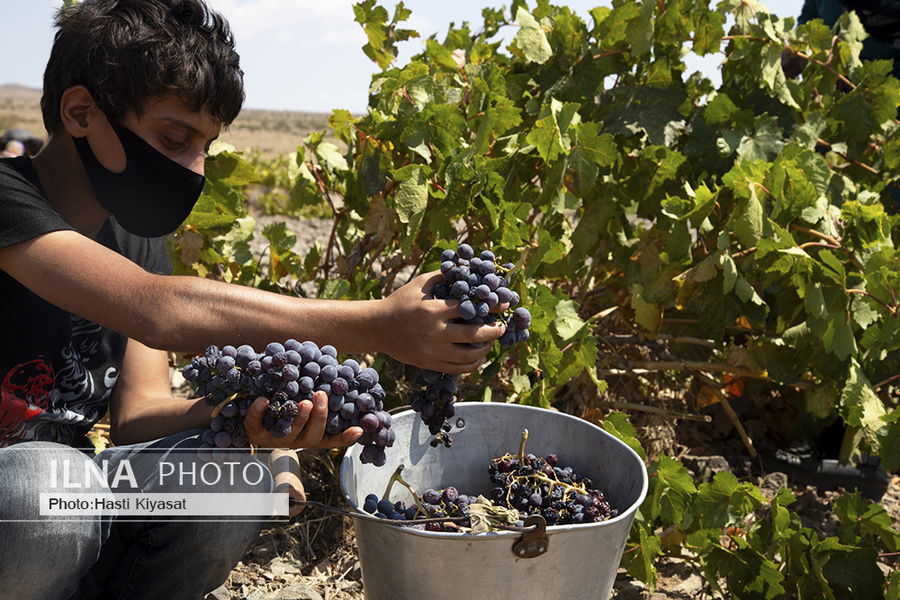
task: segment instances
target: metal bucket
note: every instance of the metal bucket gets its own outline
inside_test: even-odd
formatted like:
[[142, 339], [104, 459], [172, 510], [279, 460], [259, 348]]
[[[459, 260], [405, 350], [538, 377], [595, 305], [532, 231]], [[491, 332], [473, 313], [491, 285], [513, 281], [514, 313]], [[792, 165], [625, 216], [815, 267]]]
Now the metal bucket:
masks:
[[[647, 469], [638, 455], [624, 443], [589, 422], [562, 413], [514, 404], [467, 402], [457, 404], [451, 448], [429, 446], [432, 437], [416, 412], [406, 411], [394, 415], [392, 427], [396, 433], [396, 442], [387, 451], [387, 462], [382, 468], [359, 462], [360, 445], [348, 449], [341, 465], [341, 488], [350, 505], [360, 512], [366, 495], [372, 492], [381, 497], [397, 465], [404, 464], [403, 478], [420, 494], [427, 488], [441, 489], [452, 485], [465, 494], [489, 496], [491, 485], [486, 468], [492, 458], [517, 453], [523, 429], [529, 432], [525, 450], [536, 455], [558, 454], [560, 466], [569, 466], [592, 480], [593, 484], [619, 512], [618, 516], [602, 523], [549, 526], [534, 558], [520, 557], [528, 543], [521, 532], [505, 531], [479, 535], [422, 531], [374, 520], [354, 519], [354, 523], [366, 600], [408, 600], [453, 598], [537, 600], [552, 598], [608, 600], [635, 513], [648, 492]], [[411, 502], [409, 491], [395, 483], [389, 499]]]

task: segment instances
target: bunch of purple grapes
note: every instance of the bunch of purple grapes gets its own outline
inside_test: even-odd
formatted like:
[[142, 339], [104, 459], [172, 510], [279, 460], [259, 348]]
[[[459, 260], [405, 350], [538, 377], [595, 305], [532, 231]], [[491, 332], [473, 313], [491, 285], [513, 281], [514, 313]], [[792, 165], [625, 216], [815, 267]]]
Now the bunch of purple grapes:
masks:
[[[559, 467], [557, 455], [551, 454], [542, 458], [529, 453], [523, 457], [508, 454], [490, 461], [487, 469], [492, 487], [489, 499], [480, 498], [481, 502], [519, 511], [516, 526], [522, 527], [529, 516], [538, 515], [543, 517], [547, 525], [579, 524], [605, 521], [618, 515], [618, 510], [611, 507], [601, 490], [592, 488], [592, 480], [579, 474], [572, 467]], [[479, 501], [477, 497], [460, 493], [455, 487], [449, 486], [441, 490], [428, 489], [418, 496], [410, 487], [406, 486], [415, 497], [415, 504], [406, 505], [402, 501], [392, 502], [372, 494], [367, 495], [361, 509], [378, 517], [396, 521], [464, 517], [459, 522], [439, 521], [410, 525], [415, 528], [430, 531], [459, 531], [459, 527], [469, 527], [469, 506]]]
[[[505, 348], [509, 348], [518, 343], [529, 339], [530, 313], [526, 308], [519, 306], [520, 296], [510, 289], [509, 273], [514, 267], [513, 263], [498, 264], [498, 258], [491, 250], [484, 250], [477, 257], [471, 245], [463, 243], [456, 250], [446, 249], [441, 253], [441, 272], [444, 279], [435, 286], [433, 293], [436, 299], [459, 299], [457, 322], [469, 324], [490, 324], [501, 320], [506, 326], [506, 332], [497, 340]], [[452, 443], [450, 419], [455, 415], [454, 403], [457, 389], [456, 376], [426, 370], [421, 373], [418, 380], [421, 389], [410, 405], [419, 414], [433, 436], [432, 447], [443, 443], [448, 448]], [[508, 304], [508, 308], [501, 312], [491, 312], [495, 307]]]
[[[477, 501], [476, 497], [460, 493], [455, 487], [449, 486], [441, 490], [427, 489], [417, 498], [418, 503], [407, 505], [401, 500], [392, 503], [388, 498], [379, 500], [376, 494], [368, 494], [363, 505], [363, 510], [378, 517], [396, 521], [411, 521], [441, 518], [469, 517], [469, 505]], [[429, 523], [413, 524], [413, 528], [429, 531], [460, 531], [452, 522], [427, 522]], [[469, 526], [469, 521], [462, 521], [461, 526]]]
[[395, 435], [391, 428], [391, 416], [384, 410], [383, 403], [386, 393], [378, 381], [378, 372], [371, 368], [363, 368], [353, 358], [338, 362], [336, 349], [330, 345], [319, 346], [311, 341], [300, 342], [290, 339], [283, 343], [275, 342], [269, 343], [263, 353], [257, 353], [251, 345], [217, 347], [213, 344], [207, 348], [204, 355], [196, 357], [182, 371], [186, 380], [197, 384], [197, 391], [214, 410], [209, 429], [202, 434], [201, 450], [211, 452], [216, 449], [249, 448], [244, 422], [250, 404], [260, 396], [269, 400], [263, 419], [263, 427], [277, 438], [289, 435], [301, 401], [310, 400], [317, 390], [327, 393], [329, 412], [325, 432], [337, 435], [352, 426], [360, 426], [365, 431], [357, 442], [364, 446], [360, 456], [362, 462], [383, 466], [386, 458], [384, 448], [393, 445]]
[[[441, 253], [441, 270], [444, 280], [434, 287], [434, 296], [439, 299], [454, 298], [459, 300], [459, 322], [470, 324], [489, 324], [501, 320], [508, 326], [503, 336], [498, 340], [503, 347], [508, 348], [529, 338], [530, 313], [525, 307], [518, 307], [520, 296], [509, 288], [508, 274], [514, 267], [513, 263], [497, 264], [497, 258], [491, 250], [484, 250], [477, 257], [471, 245], [463, 243], [456, 250], [446, 249]], [[503, 312], [490, 312], [493, 308], [508, 303], [509, 309]]]
[[618, 515], [618, 510], [611, 507], [601, 490], [592, 488], [591, 479], [577, 473], [570, 467], [558, 467], [558, 458], [554, 453], [543, 458], [528, 454], [521, 458], [516, 455], [507, 455], [492, 460], [488, 469], [492, 483], [491, 500], [498, 505], [518, 510], [523, 520], [529, 515], [540, 514], [548, 525], [587, 523], [604, 521]]
[[451, 426], [449, 421], [455, 414], [455, 407], [457, 384], [457, 376], [444, 374], [429, 370], [423, 370], [418, 377], [417, 382], [421, 387], [417, 395], [411, 403], [411, 408], [418, 413], [434, 438], [430, 441], [433, 448], [442, 443], [448, 448], [453, 441], [449, 433]]

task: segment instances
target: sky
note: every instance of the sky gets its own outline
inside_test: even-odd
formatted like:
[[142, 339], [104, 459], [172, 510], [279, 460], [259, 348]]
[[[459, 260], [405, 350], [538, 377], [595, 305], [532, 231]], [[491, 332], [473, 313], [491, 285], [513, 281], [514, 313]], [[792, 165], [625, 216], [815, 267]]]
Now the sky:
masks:
[[[355, 113], [365, 112], [370, 77], [380, 70], [364, 54], [361, 48], [367, 41], [362, 28], [354, 19], [353, 6], [358, 0], [209, 0], [210, 5], [230, 20], [245, 76], [246, 108], [330, 113], [333, 109], [345, 109]], [[63, 0], [0, 0], [0, 22], [3, 26], [4, 60], [0, 61], [0, 84], [18, 84], [40, 89], [44, 65], [49, 54], [53, 36], [52, 16]], [[509, 0], [404, 0], [404, 6], [412, 11], [412, 16], [402, 27], [418, 30], [422, 37], [399, 44], [398, 64], [402, 65], [423, 48], [424, 40], [434, 33], [442, 41], [451, 23], [469, 22], [476, 28], [482, 24], [481, 8], [509, 6]], [[553, 4], [566, 5], [587, 21], [589, 9], [599, 5], [610, 5], [609, 0], [554, 0]], [[798, 16], [803, 0], [769, 0], [765, 3], [780, 17]], [[717, 68], [722, 59], [720, 54], [703, 59], [688, 60], [689, 70], [701, 70], [717, 83]], [[395, 0], [378, 0], [393, 15]], [[509, 40], [515, 31], [509, 31], [503, 38]], [[528, 4], [532, 9], [537, 2], [529, 0]]]

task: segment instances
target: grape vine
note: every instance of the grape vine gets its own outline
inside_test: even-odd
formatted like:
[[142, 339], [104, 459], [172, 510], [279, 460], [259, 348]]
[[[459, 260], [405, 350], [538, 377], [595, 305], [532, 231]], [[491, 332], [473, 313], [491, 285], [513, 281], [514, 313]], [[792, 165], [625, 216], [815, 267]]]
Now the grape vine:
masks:
[[[739, 393], [797, 417], [786, 425], [813, 435], [838, 418], [847, 424], [841, 459], [851, 461], [862, 452], [880, 457], [884, 469], [900, 469], [900, 226], [895, 197], [900, 183], [900, 86], [886, 61], [859, 61], [864, 30], [851, 12], [832, 29], [815, 20], [799, 27], [754, 0], [620, 0], [582, 14], [544, 0], [483, 11], [484, 24], [457, 24], [405, 64], [396, 64], [396, 44], [415, 35], [402, 27], [408, 10], [387, 11], [370, 0], [356, 4], [354, 13], [368, 36], [367, 53], [381, 68], [370, 83], [370, 109], [362, 116], [338, 108], [329, 119], [337, 144], [316, 133], [305, 139], [291, 159], [290, 211], [324, 201], [334, 210], [330, 240], [301, 257], [291, 251], [294, 239], [286, 227], [270, 226], [264, 233], [270, 243], [265, 262], [246, 252], [252, 228], [240, 191], [255, 175], [236, 153], [215, 152], [206, 166], [210, 184], [186, 226], [169, 240], [177, 270], [292, 293], [297, 282], [314, 283], [321, 298], [383, 298], [411, 271], [441, 268], [435, 252], [461, 239], [522, 260], [513, 290], [529, 299], [529, 340], [506, 352], [491, 350], [491, 364], [471, 377], [488, 399], [597, 412], [608, 381], [628, 378], [644, 389], [674, 381], [683, 389], [708, 388], [722, 406]], [[841, 538], [819, 539], [790, 516], [788, 492], [763, 500], [752, 485], [720, 474], [713, 482], [694, 486], [679, 463], [662, 455], [651, 459], [654, 488], [625, 559], [632, 574], [652, 583], [655, 557], [669, 551], [698, 559], [713, 581], [731, 572], [742, 581], [728, 590], [736, 598], [836, 597], [858, 587], [865, 597], [898, 596], [900, 576], [873, 571], [876, 551], [896, 552], [896, 542], [862, 500], [849, 495], [842, 506], [848, 523]], [[615, 355], [622, 362], [598, 366], [608, 314], [633, 337], [648, 340], [692, 340], [661, 361]], [[688, 70], [682, 57], [688, 52], [721, 60], [721, 84]], [[741, 532], [730, 527], [761, 506], [772, 513]], [[790, 78], [781, 67], [783, 54], [807, 61], [800, 74]], [[822, 569], [837, 569], [853, 581], [830, 579]], [[718, 501], [735, 491], [741, 495], [724, 509]], [[497, 43], [499, 31], [512, 32], [509, 43]]]

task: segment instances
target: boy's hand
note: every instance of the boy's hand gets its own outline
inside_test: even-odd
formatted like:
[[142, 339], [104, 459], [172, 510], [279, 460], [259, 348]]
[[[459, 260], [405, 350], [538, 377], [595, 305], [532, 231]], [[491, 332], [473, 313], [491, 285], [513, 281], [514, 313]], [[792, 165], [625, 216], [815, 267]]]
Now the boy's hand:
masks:
[[245, 420], [245, 427], [249, 441], [257, 446], [267, 448], [290, 448], [295, 449], [315, 447], [324, 448], [334, 448], [352, 445], [364, 433], [360, 427], [352, 427], [337, 435], [325, 434], [325, 426], [328, 413], [328, 398], [324, 391], [314, 392], [313, 401], [305, 400], [298, 403], [298, 414], [294, 421], [289, 435], [282, 437], [275, 437], [263, 427], [263, 417], [269, 401], [263, 397], [257, 398], [249, 408]]
[[[452, 322], [459, 317], [458, 310], [459, 300], [438, 300], [433, 298], [433, 289], [442, 279], [441, 273], [437, 271], [423, 274], [397, 290], [382, 301], [385, 313], [379, 321], [382, 330], [377, 334], [381, 339], [372, 340], [392, 357], [405, 363], [447, 374], [459, 374], [473, 371], [483, 363], [492, 343], [504, 333], [506, 327], [500, 322], [482, 325], [461, 324]], [[506, 305], [495, 307], [494, 313], [504, 309]], [[483, 344], [479, 349], [470, 344]]]

